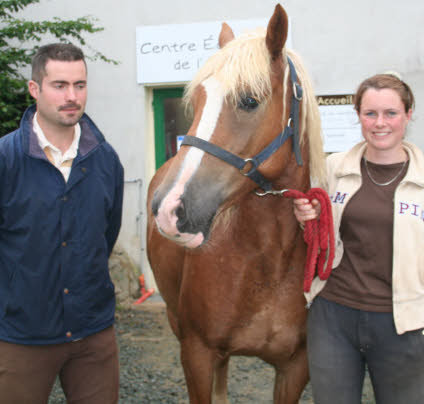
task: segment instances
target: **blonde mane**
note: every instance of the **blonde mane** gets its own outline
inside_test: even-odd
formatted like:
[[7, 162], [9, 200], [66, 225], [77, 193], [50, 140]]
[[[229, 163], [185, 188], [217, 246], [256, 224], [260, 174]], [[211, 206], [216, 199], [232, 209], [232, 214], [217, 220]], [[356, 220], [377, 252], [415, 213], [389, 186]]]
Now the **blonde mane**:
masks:
[[[265, 30], [261, 29], [243, 34], [231, 41], [209, 58], [186, 88], [184, 98], [186, 104], [191, 99], [194, 89], [209, 77], [214, 76], [221, 84], [228, 100], [236, 104], [242, 96], [248, 94], [263, 102], [267, 100], [271, 93], [271, 71], [270, 56], [265, 43]], [[321, 123], [318, 105], [313, 90], [311, 82], [300, 58], [295, 52], [284, 48], [283, 56], [289, 55], [294, 64], [303, 89], [302, 114], [300, 139], [301, 145], [304, 141], [304, 137], [308, 135], [311, 179], [319, 185], [325, 184], [325, 161], [322, 142]], [[289, 79], [289, 69], [287, 64], [283, 79], [286, 85]], [[283, 115], [282, 120], [284, 126], [288, 118]], [[285, 84], [284, 92], [288, 88]]]

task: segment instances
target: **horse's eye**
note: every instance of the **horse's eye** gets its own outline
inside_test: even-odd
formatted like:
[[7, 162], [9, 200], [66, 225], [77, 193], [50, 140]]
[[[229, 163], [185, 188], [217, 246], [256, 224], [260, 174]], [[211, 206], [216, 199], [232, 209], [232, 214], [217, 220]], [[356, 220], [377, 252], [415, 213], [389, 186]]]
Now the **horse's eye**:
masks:
[[240, 101], [238, 107], [246, 111], [250, 111], [253, 110], [259, 105], [257, 100], [255, 98], [248, 96], [247, 97], [243, 97]]

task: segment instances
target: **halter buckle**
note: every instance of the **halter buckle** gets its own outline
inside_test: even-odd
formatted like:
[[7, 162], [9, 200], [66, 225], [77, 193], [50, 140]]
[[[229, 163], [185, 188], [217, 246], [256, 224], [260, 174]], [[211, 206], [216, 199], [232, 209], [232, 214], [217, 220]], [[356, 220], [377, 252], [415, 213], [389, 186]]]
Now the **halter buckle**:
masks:
[[295, 82], [293, 82], [293, 95], [296, 100], [301, 101], [303, 97], [303, 91], [300, 85]]

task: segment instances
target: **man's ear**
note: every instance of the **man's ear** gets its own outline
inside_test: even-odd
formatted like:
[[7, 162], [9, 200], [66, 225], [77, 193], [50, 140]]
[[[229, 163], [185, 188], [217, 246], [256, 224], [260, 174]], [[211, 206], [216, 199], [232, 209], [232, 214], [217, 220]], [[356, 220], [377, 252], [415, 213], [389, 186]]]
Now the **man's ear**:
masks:
[[31, 79], [28, 83], [28, 89], [30, 94], [33, 98], [37, 100], [40, 90], [39, 84], [32, 80]]

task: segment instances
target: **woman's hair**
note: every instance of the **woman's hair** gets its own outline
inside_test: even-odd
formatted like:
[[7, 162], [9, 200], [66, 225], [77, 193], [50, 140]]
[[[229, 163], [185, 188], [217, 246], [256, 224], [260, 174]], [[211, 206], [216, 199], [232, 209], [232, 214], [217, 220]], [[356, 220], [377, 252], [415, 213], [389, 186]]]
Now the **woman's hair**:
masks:
[[364, 80], [359, 86], [354, 98], [354, 105], [355, 109], [359, 114], [363, 96], [367, 89], [373, 89], [379, 90], [384, 89], [392, 89], [398, 93], [405, 108], [405, 112], [409, 112], [410, 109], [414, 109], [415, 105], [415, 101], [414, 96], [410, 88], [407, 84], [394, 74], [390, 73], [385, 73], [383, 74], [378, 74]]

